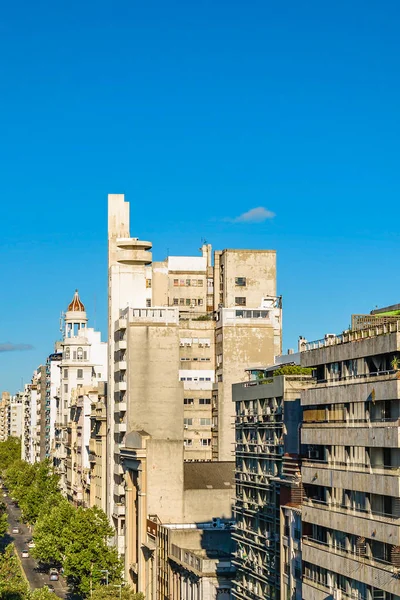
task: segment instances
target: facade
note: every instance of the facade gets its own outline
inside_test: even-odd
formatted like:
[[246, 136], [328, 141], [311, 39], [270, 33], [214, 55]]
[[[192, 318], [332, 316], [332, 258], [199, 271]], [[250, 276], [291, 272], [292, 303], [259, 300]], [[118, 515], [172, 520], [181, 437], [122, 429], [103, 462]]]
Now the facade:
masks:
[[400, 442], [399, 438], [400, 394], [399, 384], [400, 326], [397, 319], [382, 319], [378, 313], [376, 319], [369, 315], [366, 328], [364, 319], [357, 319], [359, 326], [338, 336], [328, 335], [322, 340], [309, 343], [304, 341], [301, 356], [301, 365], [315, 369], [317, 384], [302, 394], [302, 405], [304, 413], [301, 437], [305, 456], [302, 465], [302, 478], [305, 495], [302, 506], [302, 522], [303, 600], [316, 600], [328, 598], [342, 598], [398, 600], [400, 596]]
[[88, 491], [90, 466], [89, 455], [90, 418], [93, 395], [97, 398], [98, 387], [107, 377], [107, 343], [101, 341], [101, 333], [87, 326], [88, 321], [85, 308], [76, 291], [64, 317], [63, 338], [59, 345], [62, 352], [62, 357], [59, 363], [61, 374], [59, 395], [57, 399], [55, 419], [54, 465], [60, 476], [60, 488], [68, 499], [76, 505], [88, 505], [90, 496]]
[[[131, 547], [139, 538], [127, 540], [124, 532], [128, 530], [128, 501], [126, 490], [139, 485], [137, 480], [147, 476], [148, 497], [160, 498], [160, 488], [164, 491], [162, 506], [151, 509], [152, 499], [147, 502], [147, 514], [156, 513], [163, 524], [193, 522], [193, 516], [184, 507], [184, 461], [231, 461], [233, 448], [231, 385], [246, 366], [251, 368], [281, 352], [281, 300], [276, 297], [275, 251], [226, 250], [214, 253], [214, 265], [210, 244], [203, 244], [200, 256], [170, 256], [165, 261], [152, 263], [151, 243], [131, 237], [129, 229], [129, 206], [122, 195], [109, 195], [109, 367], [107, 419], [109, 424], [108, 509], [116, 531], [116, 543], [125, 560], [127, 578], [131, 577]], [[150, 460], [153, 469], [145, 474], [127, 475], [126, 464], [134, 448], [127, 443], [130, 434], [130, 444], [137, 443], [141, 460]], [[211, 510], [219, 507], [211, 504], [202, 521], [222, 515]], [[133, 575], [139, 581], [138, 590], [143, 590], [141, 578]], [[142, 470], [142, 461], [136, 461], [137, 469]]]
[[35, 462], [35, 455], [34, 444], [36, 433], [36, 384], [35, 379], [33, 376], [31, 384], [25, 384], [22, 394], [23, 418], [23, 426], [21, 450], [21, 455], [22, 459], [30, 463]]
[[0, 441], [4, 441], [9, 437], [22, 437], [23, 427], [23, 413], [22, 394], [17, 394], [16, 396], [12, 396], [7, 392], [2, 392], [2, 397], [0, 403]]
[[98, 386], [97, 393], [91, 396], [90, 428], [89, 451], [90, 473], [90, 494], [89, 503], [91, 507], [96, 505], [107, 513], [107, 491], [106, 487], [107, 479], [107, 405], [106, 406], [107, 399], [106, 384], [101, 382]]
[[[235, 425], [236, 487], [235, 511], [236, 523], [234, 535], [237, 545], [235, 564], [237, 573], [233, 595], [237, 599], [255, 598], [277, 600], [280, 596], [281, 580], [281, 510], [283, 520], [290, 519], [285, 526], [289, 526], [294, 515], [288, 515], [286, 509], [280, 508], [281, 498], [285, 503], [285, 493], [281, 491], [282, 486], [290, 485], [296, 478], [292, 463], [297, 461], [300, 453], [299, 440], [299, 431], [301, 420], [300, 395], [302, 390], [313, 383], [311, 374], [283, 375], [274, 374], [279, 365], [268, 368], [251, 370], [251, 380], [233, 385], [233, 399], [236, 409]], [[302, 598], [292, 593], [285, 598]], [[301, 565], [301, 555], [296, 555], [297, 563]], [[286, 572], [289, 563], [283, 562]]]

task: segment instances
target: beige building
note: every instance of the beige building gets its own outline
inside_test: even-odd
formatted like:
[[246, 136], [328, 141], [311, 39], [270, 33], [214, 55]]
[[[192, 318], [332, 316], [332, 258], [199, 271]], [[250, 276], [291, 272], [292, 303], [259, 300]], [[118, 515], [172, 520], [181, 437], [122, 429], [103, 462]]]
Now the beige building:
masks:
[[302, 508], [303, 530], [302, 550], [303, 568], [303, 600], [316, 600], [328, 598], [354, 598], [362, 600], [398, 600], [400, 596], [400, 443], [399, 435], [400, 403], [399, 375], [400, 333], [399, 320], [382, 318], [378, 313], [376, 319], [371, 315], [366, 324], [365, 319], [353, 320], [353, 329], [338, 336], [328, 334], [324, 339], [309, 343], [303, 342], [302, 365], [314, 368], [318, 384], [302, 393], [304, 420], [301, 436], [307, 455], [302, 464], [302, 477], [305, 495]]
[[143, 592], [145, 588], [145, 567], [141, 551], [148, 514], [156, 514], [163, 525], [191, 523], [197, 518], [206, 521], [224, 514], [229, 518], [231, 499], [222, 493], [209, 492], [206, 505], [198, 506], [202, 492], [185, 493], [184, 472], [189, 461], [232, 461], [233, 443], [231, 384], [248, 368], [269, 360], [281, 350], [281, 301], [276, 296], [275, 251], [227, 250], [215, 253], [213, 265], [211, 245], [203, 244], [200, 256], [171, 256], [161, 262], [152, 262], [151, 243], [129, 236], [129, 206], [122, 195], [109, 195], [109, 363], [108, 402], [109, 440], [108, 491], [109, 513], [116, 527], [118, 551], [125, 556], [126, 576]]
[[100, 383], [96, 392], [91, 398], [91, 406], [90, 419], [91, 425], [90, 429], [89, 450], [90, 474], [90, 481], [89, 504], [91, 507], [96, 505], [107, 513], [107, 492], [106, 488], [107, 478], [106, 474], [107, 462], [107, 434], [106, 411], [106, 383]]
[[0, 403], [0, 441], [4, 441], [9, 437], [16, 437], [21, 438], [23, 430], [23, 408], [22, 395], [18, 394], [12, 397], [9, 392], [2, 392], [2, 395]]

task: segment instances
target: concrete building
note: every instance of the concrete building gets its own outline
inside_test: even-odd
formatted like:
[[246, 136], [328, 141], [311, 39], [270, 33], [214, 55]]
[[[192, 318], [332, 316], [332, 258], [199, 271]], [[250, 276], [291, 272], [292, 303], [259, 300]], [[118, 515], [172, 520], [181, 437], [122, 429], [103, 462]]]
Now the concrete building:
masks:
[[3, 390], [0, 403], [0, 441], [5, 441], [8, 437], [8, 432], [9, 430], [8, 425], [9, 413], [10, 393]]
[[[235, 424], [236, 488], [235, 511], [236, 523], [234, 538], [237, 543], [236, 559], [237, 573], [233, 595], [237, 599], [255, 598], [277, 600], [280, 596], [282, 568], [286, 578], [284, 583], [291, 593], [284, 598], [301, 600], [301, 587], [297, 590], [288, 585], [287, 578], [291, 560], [301, 567], [301, 555], [295, 553], [299, 548], [291, 548], [290, 561], [288, 551], [282, 550], [286, 561], [281, 555], [281, 510], [287, 539], [291, 522], [295, 523], [298, 515], [289, 514], [285, 508], [280, 508], [281, 486], [293, 486], [296, 472], [293, 468], [293, 461], [298, 463], [299, 451], [299, 431], [301, 420], [300, 395], [303, 389], [313, 384], [311, 373], [303, 374], [301, 368], [297, 366], [298, 373], [293, 375], [280, 375], [281, 364], [269, 367], [250, 370], [250, 381], [233, 385], [233, 398], [236, 410]], [[283, 501], [286, 494], [282, 493]]]
[[18, 394], [12, 397], [8, 392], [2, 392], [2, 397], [0, 403], [0, 441], [4, 441], [9, 437], [16, 437], [21, 438], [23, 430], [23, 414], [22, 395]]
[[89, 504], [91, 507], [95, 505], [107, 512], [107, 443], [107, 395], [105, 383], [100, 383], [97, 388], [97, 392], [91, 395], [91, 405], [90, 420], [91, 426], [89, 444], [90, 480], [90, 493]]
[[61, 376], [59, 396], [57, 400], [55, 421], [56, 427], [53, 464], [60, 475], [60, 486], [62, 491], [70, 501], [77, 505], [88, 503], [90, 495], [88, 491], [90, 463], [89, 457], [90, 419], [92, 395], [97, 393], [99, 383], [107, 379], [107, 343], [101, 341], [101, 333], [87, 326], [88, 321], [85, 308], [76, 291], [64, 317], [63, 340], [58, 344], [63, 353], [60, 363]]
[[31, 384], [25, 384], [24, 389], [22, 393], [23, 429], [22, 433], [21, 454], [22, 459], [30, 463], [35, 463], [35, 448], [36, 426], [36, 382], [33, 376]]
[[302, 464], [302, 478], [305, 496], [302, 507], [303, 532], [302, 547], [304, 600], [318, 600], [328, 598], [354, 598], [362, 600], [398, 600], [400, 596], [400, 447], [399, 433], [400, 401], [399, 376], [400, 337], [399, 320], [386, 317], [384, 308], [375, 316], [353, 320], [353, 329], [337, 336], [329, 334], [324, 339], [308, 343], [304, 339], [301, 365], [315, 369], [317, 384], [302, 393], [303, 421], [301, 436], [305, 457]]
[[[185, 474], [193, 463], [198, 470], [204, 464], [190, 461], [219, 461], [228, 465], [232, 459], [234, 436], [232, 425], [231, 384], [239, 378], [244, 368], [255, 366], [279, 353], [281, 349], [281, 306], [276, 294], [275, 251], [228, 250], [214, 253], [214, 265], [210, 244], [203, 244], [200, 256], [172, 256], [161, 262], [152, 262], [151, 243], [131, 237], [129, 229], [129, 206], [122, 195], [109, 195], [109, 368], [107, 415], [109, 425], [108, 508], [117, 534], [116, 541], [119, 551], [125, 558], [126, 576], [141, 592], [146, 589], [146, 559], [143, 555], [147, 516], [156, 514], [162, 526], [211, 521], [212, 517], [230, 517], [231, 497], [210, 487], [206, 505], [197, 506], [205, 492], [185, 490]], [[206, 482], [212, 473], [211, 468], [204, 475]]]

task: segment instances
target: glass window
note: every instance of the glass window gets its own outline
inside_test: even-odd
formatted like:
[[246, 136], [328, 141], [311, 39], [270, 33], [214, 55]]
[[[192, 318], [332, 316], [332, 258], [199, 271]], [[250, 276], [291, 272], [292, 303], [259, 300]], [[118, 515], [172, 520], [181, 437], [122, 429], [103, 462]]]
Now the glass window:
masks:
[[184, 306], [184, 302], [185, 302], [184, 298], [180, 298], [179, 304], [182, 306]]
[[246, 306], [246, 298], [244, 297], [235, 297], [235, 305], [238, 306]]
[[193, 419], [191, 418], [184, 418], [184, 425], [190, 425], [190, 427], [193, 423]]
[[146, 288], [151, 288], [152, 284], [152, 280], [150, 279], [146, 279]]
[[185, 447], [192, 446], [193, 444], [193, 440], [191, 439], [184, 439], [184, 445]]
[[82, 347], [78, 347], [77, 350], [77, 359], [79, 360], [83, 360], [83, 349]]
[[68, 384], [64, 384], [64, 392], [67, 393], [68, 391]]
[[151, 307], [151, 299], [146, 299], [146, 306], [147, 308]]
[[68, 379], [68, 369], [66, 368], [64, 368], [63, 373], [63, 377], [64, 379]]
[[178, 306], [178, 298], [174, 298], [173, 300], [173, 304], [174, 306]]
[[194, 399], [192, 398], [185, 398], [184, 400], [184, 404], [187, 405], [193, 405], [194, 403]]
[[241, 287], [245, 287], [246, 285], [246, 278], [244, 277], [236, 277], [235, 280], [235, 285]]
[[209, 398], [200, 398], [199, 400], [199, 404], [202, 405], [210, 405], [211, 403], [211, 399]]
[[203, 286], [203, 281], [202, 279], [198, 279], [197, 282], [197, 284], [199, 287]]
[[203, 446], [211, 446], [211, 439], [207, 438], [205, 438], [200, 440], [200, 445]]
[[188, 297], [186, 300], [186, 306], [190, 306], [191, 301], [190, 300]]
[[65, 358], [68, 359], [70, 358], [70, 348], [68, 347], [66, 347], [65, 352]]
[[191, 284], [191, 280], [190, 279], [186, 279], [186, 286], [190, 286]]
[[83, 369], [77, 369], [77, 377], [78, 379], [82, 379], [83, 377]]
[[200, 421], [200, 425], [204, 426], [208, 426], [211, 425], [211, 419], [209, 418], [201, 418]]
[[179, 279], [174, 279], [173, 281], [173, 285], [175, 286], [179, 286]]

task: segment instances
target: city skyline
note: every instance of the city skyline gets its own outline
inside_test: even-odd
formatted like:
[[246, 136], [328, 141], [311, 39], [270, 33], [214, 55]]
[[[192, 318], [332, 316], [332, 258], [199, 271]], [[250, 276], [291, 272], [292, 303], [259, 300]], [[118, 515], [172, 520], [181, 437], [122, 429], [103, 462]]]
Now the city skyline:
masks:
[[[7, 60], [2, 81], [2, 199], [3, 235], [1, 240], [3, 293], [0, 306], [4, 315], [0, 330], [0, 372], [2, 388], [14, 393], [51, 351], [57, 335], [60, 312], [65, 309], [75, 288], [79, 289], [88, 309], [91, 324], [106, 334], [106, 195], [113, 192], [124, 193], [132, 208], [132, 234], [152, 241], [156, 261], [170, 254], [195, 254], [204, 239], [219, 248], [276, 249], [278, 293], [283, 295], [283, 348], [295, 347], [299, 334], [312, 339], [344, 330], [354, 306], [361, 312], [398, 302], [398, 285], [392, 273], [400, 242], [396, 222], [387, 215], [398, 196], [398, 72], [397, 4], [385, 2], [386, 12], [368, 3], [337, 4], [333, 13], [315, 3], [301, 8], [293, 1], [283, 10], [257, 1], [248, 12], [238, 3], [205, 4], [200, 11], [178, 2], [166, 9], [160, 2], [151, 7], [122, 4], [119, 13], [91, 3], [67, 13], [45, 1], [40, 12], [28, 6], [22, 13], [9, 5], [3, 15], [1, 47]], [[33, 350], [6, 352], [6, 344], [33, 346]], [[247, 219], [239, 216], [261, 208], [275, 215], [253, 211]]]

